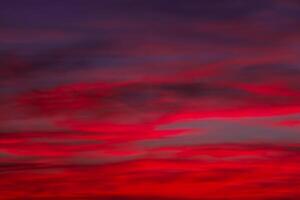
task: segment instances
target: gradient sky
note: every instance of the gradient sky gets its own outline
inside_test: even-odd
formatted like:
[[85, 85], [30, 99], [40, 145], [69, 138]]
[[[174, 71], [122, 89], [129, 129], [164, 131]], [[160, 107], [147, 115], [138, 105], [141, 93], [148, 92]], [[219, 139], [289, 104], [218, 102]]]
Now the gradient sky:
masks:
[[0, 200], [233, 200], [300, 200], [300, 1], [295, 0], [0, 0]]

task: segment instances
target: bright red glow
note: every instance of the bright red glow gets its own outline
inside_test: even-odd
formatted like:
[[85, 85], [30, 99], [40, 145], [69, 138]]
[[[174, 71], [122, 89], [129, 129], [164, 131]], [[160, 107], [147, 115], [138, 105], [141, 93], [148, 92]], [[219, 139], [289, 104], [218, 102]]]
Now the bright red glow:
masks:
[[298, 0], [253, 0], [249, 1], [189, 0], [153, 0], [149, 1], [133, 0], [99, 0], [49, 1], [28, 0], [24, 1], [1, 1], [0, 12], [0, 200], [189, 200], [300, 200], [300, 64], [299, 60], [300, 28], [300, 5]]

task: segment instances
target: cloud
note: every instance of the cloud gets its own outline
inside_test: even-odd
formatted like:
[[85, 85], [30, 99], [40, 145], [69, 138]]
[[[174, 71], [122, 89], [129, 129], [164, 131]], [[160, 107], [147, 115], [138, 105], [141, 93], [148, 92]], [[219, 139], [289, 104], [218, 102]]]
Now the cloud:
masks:
[[29, 0], [25, 2], [12, 1], [3, 2], [0, 9], [0, 189], [1, 199], [147, 199], [177, 200], [186, 199], [201, 199], [206, 200], [231, 199], [260, 200], [293, 199], [298, 198], [299, 156], [300, 69], [299, 64], [299, 3], [295, 0], [258, 0], [248, 1], [236, 0], [227, 2], [212, 0], [208, 1], [158, 0], [147, 1], [133, 0], [103, 0], [45, 1]]
[[[26, 170], [28, 175], [14, 176], [13, 171], [6, 169], [7, 173], [3, 175], [10, 178], [0, 183], [5, 189], [8, 185], [16, 187], [19, 180], [26, 184], [13, 196], [18, 197], [29, 194], [34, 198], [51, 198], [54, 194], [61, 193], [60, 197], [71, 198], [113, 197], [117, 195], [127, 198], [149, 197], [166, 198], [193, 199], [199, 196], [209, 199], [221, 199], [223, 195], [227, 195], [230, 199], [238, 199], [242, 197], [256, 199], [280, 198], [299, 195], [295, 186], [297, 184], [298, 164], [298, 159], [297, 154], [299, 150], [298, 146], [249, 145], [215, 145], [192, 148], [179, 148], [178, 159], [144, 159], [133, 161], [127, 161], [113, 164], [97, 165], [92, 166], [56, 165], [47, 164], [42, 167], [32, 165], [25, 168], [26, 164], [22, 164], [23, 169], [10, 167], [16, 170]], [[236, 159], [226, 160], [226, 159], [190, 161], [188, 159], [195, 156], [195, 154], [227, 157], [233, 155], [237, 158]], [[7, 190], [3, 190], [3, 194], [8, 196], [14, 194]], [[238, 156], [238, 152], [245, 156], [244, 158]], [[215, 193], [215, 188], [218, 188], [219, 192]], [[34, 190], [38, 186], [41, 190]], [[284, 159], [285, 165], [281, 164]], [[251, 192], [250, 197], [248, 192]], [[46, 193], [40, 191], [47, 191]]]

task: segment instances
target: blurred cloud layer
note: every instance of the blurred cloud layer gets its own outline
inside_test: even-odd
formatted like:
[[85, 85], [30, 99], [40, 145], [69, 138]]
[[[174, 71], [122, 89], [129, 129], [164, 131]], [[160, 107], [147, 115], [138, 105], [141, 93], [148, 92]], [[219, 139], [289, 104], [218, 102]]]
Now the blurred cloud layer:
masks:
[[212, 0], [154, 0], [150, 1], [142, 0], [42, 0], [11, 1], [2, 0], [0, 9], [0, 200], [48, 200], [52, 199], [75, 200], [115, 199], [126, 200], [181, 200], [185, 199], [222, 200], [295, 200], [300, 198], [300, 108], [300, 5], [298, 0], [230, 0], [226, 1]]

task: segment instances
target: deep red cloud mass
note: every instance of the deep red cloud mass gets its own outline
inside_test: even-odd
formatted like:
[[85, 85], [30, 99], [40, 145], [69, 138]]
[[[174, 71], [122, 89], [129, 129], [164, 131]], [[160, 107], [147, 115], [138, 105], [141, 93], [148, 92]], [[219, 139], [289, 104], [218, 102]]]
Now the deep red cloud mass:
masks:
[[65, 0], [40, 1], [36, 0], [3, 0], [0, 6], [0, 200], [196, 200], [300, 200], [300, 56], [300, 5], [298, 0], [254, 0], [250, 1], [188, 0], [75, 0], [71, 1]]

